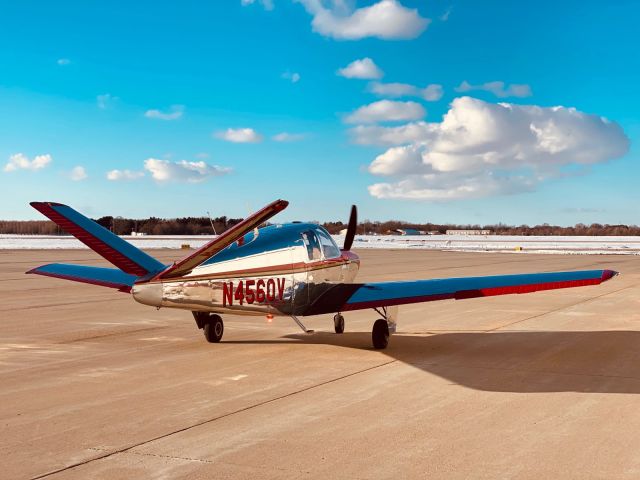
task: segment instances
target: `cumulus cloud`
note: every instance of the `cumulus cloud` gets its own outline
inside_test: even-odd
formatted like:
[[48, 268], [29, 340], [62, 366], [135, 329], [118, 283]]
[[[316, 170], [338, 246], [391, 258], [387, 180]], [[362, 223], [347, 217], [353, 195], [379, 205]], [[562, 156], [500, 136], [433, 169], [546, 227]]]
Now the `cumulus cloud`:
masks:
[[10, 156], [8, 161], [4, 168], [4, 172], [12, 172], [18, 170], [27, 170], [36, 171], [44, 168], [53, 161], [50, 154], [37, 155], [31, 161], [27, 156], [22, 153], [17, 153]]
[[108, 109], [114, 106], [119, 99], [118, 97], [114, 96], [109, 93], [104, 93], [106, 94], [101, 94], [96, 97], [96, 101], [98, 108], [103, 110]]
[[387, 100], [382, 100], [360, 107], [345, 118], [345, 122], [350, 123], [370, 123], [394, 121], [405, 121], [416, 120], [425, 116], [426, 112], [423, 106], [413, 101], [404, 102]]
[[123, 170], [114, 169], [110, 171], [106, 174], [107, 179], [111, 181], [130, 181], [138, 179], [144, 177], [145, 173], [141, 171], [132, 171], [127, 169]]
[[359, 125], [349, 130], [349, 133], [353, 142], [362, 145], [375, 145], [379, 146], [400, 145], [417, 142], [419, 142], [426, 138], [436, 129], [438, 124], [420, 121], [392, 127], [386, 127], [375, 125]]
[[60, 58], [55, 62], [60, 66], [66, 66], [70, 64], [71, 63], [70, 59], [66, 58]]
[[346, 78], [367, 79], [379, 79], [384, 75], [383, 71], [377, 66], [371, 58], [366, 57], [354, 61], [345, 67], [338, 70], [337, 74]]
[[420, 88], [413, 85], [402, 83], [390, 83], [372, 82], [369, 86], [369, 90], [377, 95], [395, 98], [406, 97], [420, 97], [427, 101], [438, 101], [443, 95], [443, 90], [442, 85], [436, 84], [430, 84], [424, 88]]
[[251, 4], [259, 3], [262, 5], [265, 10], [273, 10], [274, 7], [273, 0], [241, 0], [241, 5], [244, 6], [253, 5]]
[[297, 83], [300, 79], [301, 77], [299, 73], [286, 71], [281, 76], [283, 79], [291, 81], [291, 83]]
[[144, 115], [148, 118], [168, 121], [180, 119], [183, 115], [185, 109], [183, 105], [172, 105], [169, 110], [164, 112], [160, 110], [154, 109], [147, 110]]
[[160, 183], [173, 182], [199, 183], [211, 177], [220, 176], [230, 173], [232, 169], [215, 165], [211, 165], [203, 161], [192, 162], [184, 160], [174, 162], [158, 159], [150, 158], [144, 161], [144, 168], [151, 173], [152, 178]]
[[420, 15], [417, 9], [406, 8], [398, 0], [381, 0], [369, 6], [355, 9], [350, 7], [350, 3], [342, 0], [334, 0], [329, 7], [323, 0], [298, 0], [313, 17], [312, 29], [319, 34], [339, 40], [356, 40], [368, 37], [375, 37], [388, 40], [407, 39], [416, 38], [426, 29], [431, 20]]
[[226, 130], [217, 132], [213, 135], [220, 139], [234, 143], [258, 143], [263, 140], [263, 136], [251, 128], [229, 128]]
[[271, 139], [277, 142], [293, 142], [302, 140], [306, 137], [304, 134], [294, 133], [282, 132], [275, 135]]
[[375, 175], [391, 177], [389, 182], [377, 183], [369, 187], [370, 194], [379, 198], [391, 198], [433, 200], [451, 200], [532, 191], [544, 180], [566, 175], [576, 167], [584, 168], [623, 156], [629, 149], [629, 140], [619, 125], [602, 117], [581, 112], [573, 108], [526, 106], [503, 103], [495, 104], [468, 97], [461, 97], [454, 100], [440, 123], [417, 122], [398, 127], [357, 127], [351, 130], [356, 142], [363, 144], [397, 144], [377, 157], [370, 165], [368, 170]]
[[88, 176], [86, 169], [82, 166], [75, 166], [71, 171], [69, 175], [72, 181], [80, 181], [84, 180], [89, 177]]
[[495, 81], [489, 82], [479, 85], [473, 85], [464, 80], [459, 86], [454, 89], [458, 92], [464, 93], [476, 90], [485, 91], [492, 93], [499, 98], [514, 97], [518, 97], [522, 98], [531, 96], [532, 92], [530, 86], [526, 84], [511, 84], [505, 87], [505, 83], [501, 81]]

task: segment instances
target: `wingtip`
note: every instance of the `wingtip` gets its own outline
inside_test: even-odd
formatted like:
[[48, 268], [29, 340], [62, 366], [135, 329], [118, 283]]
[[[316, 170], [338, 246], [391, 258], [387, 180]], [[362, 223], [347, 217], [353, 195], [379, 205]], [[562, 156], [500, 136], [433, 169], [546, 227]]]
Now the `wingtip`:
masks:
[[614, 277], [615, 276], [619, 275], [619, 272], [611, 270], [603, 270], [602, 276], [601, 279], [603, 282], [608, 280]]
[[276, 208], [280, 211], [286, 209], [289, 204], [289, 202], [285, 200], [281, 199], [277, 199], [275, 203]]
[[25, 274], [41, 274], [43, 270], [53, 264], [46, 264], [31, 269], [25, 272]]

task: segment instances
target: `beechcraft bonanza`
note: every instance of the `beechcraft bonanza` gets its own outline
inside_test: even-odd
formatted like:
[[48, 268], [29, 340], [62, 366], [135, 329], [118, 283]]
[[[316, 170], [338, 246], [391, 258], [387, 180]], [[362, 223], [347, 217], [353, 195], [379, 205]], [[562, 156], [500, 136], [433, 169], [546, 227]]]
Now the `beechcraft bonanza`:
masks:
[[165, 265], [66, 205], [49, 202], [31, 202], [33, 207], [114, 265], [116, 269], [66, 264], [47, 264], [26, 272], [113, 288], [132, 295], [137, 302], [158, 308], [165, 307], [191, 310], [198, 328], [203, 329], [206, 340], [213, 343], [221, 341], [224, 329], [221, 314], [283, 316], [290, 316], [304, 331], [309, 332], [298, 317], [334, 313], [334, 332], [343, 333], [345, 323], [341, 312], [372, 308], [381, 318], [374, 322], [372, 332], [373, 346], [378, 349], [386, 348], [390, 334], [396, 331], [398, 305], [448, 299], [464, 299], [497, 295], [530, 293], [538, 291], [600, 284], [618, 273], [611, 270], [597, 270], [365, 283], [354, 283], [361, 261], [351, 250], [357, 226], [357, 211], [353, 205], [343, 247], [339, 248], [325, 229], [317, 224], [295, 223], [258, 227], [287, 207], [288, 201], [277, 200], [242, 221], [183, 259], [170, 265]]

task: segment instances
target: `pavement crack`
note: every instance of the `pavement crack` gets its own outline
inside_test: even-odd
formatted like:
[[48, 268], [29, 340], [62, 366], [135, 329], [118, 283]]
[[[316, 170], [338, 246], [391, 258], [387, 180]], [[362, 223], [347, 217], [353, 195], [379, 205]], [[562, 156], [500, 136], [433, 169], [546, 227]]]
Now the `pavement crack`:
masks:
[[[150, 457], [172, 459], [173, 460], [179, 460], [195, 462], [212, 464], [216, 463], [214, 461], [196, 458], [184, 457], [152, 453], [131, 451], [121, 453], [125, 453], [134, 455]], [[110, 452], [104, 449], [92, 447], [88, 449], [90, 450], [102, 452]]]
[[104, 459], [125, 452], [129, 453], [133, 449], [189, 430], [204, 425], [269, 404], [321, 387], [364, 373], [398, 362], [398, 360], [394, 359], [369, 367], [306, 387], [259, 402], [215, 417], [200, 421], [195, 423], [132, 445], [111, 451], [107, 451], [95, 448], [90, 449], [96, 451], [103, 451], [104, 454], [51, 471], [32, 477], [31, 480], [37, 480], [68, 471], [95, 461]]

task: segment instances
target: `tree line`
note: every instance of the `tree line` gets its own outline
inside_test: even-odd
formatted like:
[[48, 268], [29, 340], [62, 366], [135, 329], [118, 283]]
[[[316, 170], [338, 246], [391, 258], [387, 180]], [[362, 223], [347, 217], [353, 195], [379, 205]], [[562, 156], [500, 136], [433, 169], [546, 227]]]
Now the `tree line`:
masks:
[[[498, 235], [548, 236], [552, 235], [565, 236], [640, 236], [640, 227], [635, 225], [614, 225], [594, 223], [590, 225], [579, 223], [573, 226], [561, 226], [546, 224], [531, 226], [526, 225], [512, 226], [504, 224], [477, 225], [437, 224], [432, 223], [418, 224], [394, 220], [382, 222], [365, 220], [358, 225], [358, 233], [378, 234], [382, 235], [399, 229], [410, 228], [427, 232], [444, 234], [448, 230], [473, 229], [487, 229]], [[189, 217], [166, 219], [152, 217], [145, 219], [131, 219], [120, 217], [105, 216], [94, 220], [99, 224], [118, 235], [130, 235], [133, 231], [151, 235], [212, 235], [215, 231], [218, 235], [243, 220], [239, 218], [228, 218], [224, 216], [211, 219], [207, 217]], [[28, 221], [0, 221], [0, 234], [49, 235], [64, 235], [65, 233], [53, 222], [44, 220]], [[337, 234], [347, 226], [342, 221], [326, 222], [322, 225], [332, 234]]]

